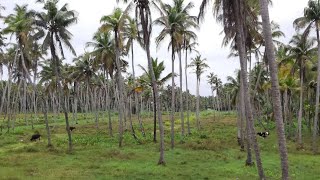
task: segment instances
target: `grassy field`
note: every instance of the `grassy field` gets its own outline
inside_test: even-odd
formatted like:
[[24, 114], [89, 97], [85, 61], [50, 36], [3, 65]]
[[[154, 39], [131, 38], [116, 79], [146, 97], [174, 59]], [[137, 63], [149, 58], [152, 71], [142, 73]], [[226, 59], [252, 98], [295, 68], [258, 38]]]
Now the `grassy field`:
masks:
[[[158, 145], [152, 142], [152, 120], [145, 115], [143, 119], [146, 131], [146, 138], [142, 137], [135, 119], [136, 131], [141, 143], [137, 143], [132, 137], [128, 130], [125, 134], [123, 149], [118, 147], [117, 133], [114, 138], [108, 136], [106, 120], [100, 118], [100, 127], [97, 131], [93, 122], [93, 115], [88, 122], [84, 120], [82, 114], [78, 125], [73, 133], [74, 152], [67, 155], [67, 137], [62, 117], [49, 125], [54, 125], [52, 136], [53, 148], [47, 148], [46, 136], [44, 122], [38, 121], [34, 130], [19, 123], [14, 132], [7, 133], [0, 136], [0, 179], [215, 179], [258, 179], [256, 167], [245, 167], [246, 153], [239, 150], [236, 135], [236, 116], [231, 113], [221, 113], [217, 118], [212, 111], [201, 112], [201, 122], [203, 129], [200, 133], [193, 129], [191, 134], [182, 140], [180, 135], [180, 122], [176, 119], [176, 147], [173, 151], [169, 147], [170, 138], [169, 134], [170, 126], [169, 117], [164, 114], [165, 126], [166, 146], [165, 157], [167, 166], [157, 166], [159, 154]], [[306, 149], [302, 151], [296, 151], [294, 142], [288, 141], [290, 168], [291, 179], [315, 180], [320, 179], [320, 156], [312, 155], [309, 146], [310, 140], [306, 139]], [[267, 139], [258, 138], [265, 172], [268, 179], [281, 179], [280, 160], [277, 149], [277, 142], [274, 129]], [[40, 142], [30, 142], [30, 137], [35, 130], [39, 131], [43, 136]], [[116, 123], [117, 117], [113, 115], [114, 121], [113, 131], [117, 131]], [[195, 124], [193, 116], [190, 123]], [[257, 130], [263, 129], [257, 126]]]

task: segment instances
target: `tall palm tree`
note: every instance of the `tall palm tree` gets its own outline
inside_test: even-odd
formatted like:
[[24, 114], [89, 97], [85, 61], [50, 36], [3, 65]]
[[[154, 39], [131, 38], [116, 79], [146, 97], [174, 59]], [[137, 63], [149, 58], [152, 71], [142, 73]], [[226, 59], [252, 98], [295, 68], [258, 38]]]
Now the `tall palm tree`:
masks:
[[301, 149], [303, 147], [302, 136], [302, 124], [303, 112], [304, 86], [305, 73], [306, 69], [305, 67], [306, 61], [310, 61], [312, 56], [315, 54], [315, 50], [316, 50], [313, 46], [315, 41], [314, 40], [300, 34], [293, 36], [291, 41], [289, 43], [291, 44], [290, 49], [290, 55], [286, 58], [289, 59], [293, 59], [297, 60], [295, 62], [296, 66], [298, 66], [300, 73], [300, 101], [299, 105], [298, 122], [298, 130], [297, 128], [298, 136], [298, 145]]
[[189, 97], [188, 80], [188, 69], [187, 71], [188, 65], [188, 51], [189, 53], [194, 52], [199, 52], [196, 50], [196, 46], [199, 44], [196, 41], [196, 37], [188, 33], [184, 33], [184, 42], [183, 46], [185, 53], [185, 78], [186, 98], [186, 102], [187, 120], [187, 124], [188, 134], [191, 134], [190, 123], [190, 121], [189, 116], [190, 118], [189, 109]]
[[68, 9], [68, 4], [64, 4], [61, 8], [58, 8], [58, 0], [46, 0], [48, 1], [41, 0], [37, 0], [44, 5], [44, 12], [36, 13], [36, 17], [35, 24], [39, 27], [45, 32], [44, 36], [44, 40], [42, 44], [43, 49], [45, 50], [49, 48], [51, 54], [52, 62], [57, 80], [57, 84], [59, 92], [59, 96], [62, 97], [62, 106], [64, 113], [66, 124], [66, 129], [68, 136], [68, 142], [69, 152], [73, 151], [72, 150], [72, 140], [68, 117], [68, 112], [65, 101], [65, 95], [62, 88], [61, 82], [63, 78], [62, 76], [60, 59], [57, 53], [57, 47], [58, 47], [62, 57], [64, 60], [64, 50], [63, 45], [69, 49], [74, 56], [76, 53], [70, 42], [72, 35], [68, 30], [69, 27], [77, 22], [77, 16], [75, 11]]
[[125, 108], [124, 110], [125, 105], [124, 98], [124, 86], [123, 88], [124, 83], [123, 78], [121, 73], [121, 69], [122, 65], [120, 60], [121, 50], [121, 43], [120, 45], [123, 33], [122, 35], [124, 29], [127, 24], [127, 16], [128, 18], [127, 12], [123, 12], [120, 8], [116, 8], [111, 15], [101, 17], [101, 21], [103, 24], [101, 28], [101, 31], [107, 31], [112, 30], [114, 34], [115, 44], [115, 52], [116, 50], [115, 58], [116, 70], [117, 85], [119, 92], [119, 147], [122, 147], [123, 135], [123, 116], [125, 113]]
[[[136, 86], [135, 66], [134, 59], [134, 41], [136, 41], [141, 44], [141, 40], [138, 35], [138, 31], [136, 21], [135, 19], [128, 17], [128, 25], [126, 29], [125, 28], [124, 36], [127, 40], [126, 45], [126, 50], [129, 55], [129, 51], [131, 50], [132, 67], [133, 85]], [[136, 92], [134, 95], [135, 106], [135, 110], [138, 118], [138, 121], [140, 125], [140, 129], [143, 135], [144, 137], [145, 135], [145, 134], [144, 130], [140, 116], [139, 104], [138, 99], [138, 95]], [[154, 137], [154, 141], [156, 141], [155, 136]], [[155, 117], [154, 117], [155, 119], [157, 118]], [[156, 124], [156, 119], [155, 122]]]
[[286, 141], [284, 132], [284, 128], [281, 109], [282, 109], [281, 104], [281, 100], [279, 88], [279, 84], [277, 74], [277, 66], [275, 61], [275, 57], [274, 48], [272, 42], [272, 36], [270, 22], [268, 6], [268, 1], [266, 0], [260, 0], [260, 11], [262, 19], [263, 30], [266, 43], [266, 49], [267, 55], [269, 59], [269, 67], [271, 74], [272, 91], [273, 105], [274, 114], [276, 122], [277, 127], [278, 141], [281, 161], [282, 173], [282, 179], [289, 179], [289, 170], [287, 150], [286, 145]]
[[[108, 113], [108, 122], [109, 134], [112, 138], [113, 134], [112, 129], [111, 108], [110, 109], [111, 104], [110, 89], [108, 80], [110, 75], [112, 79], [113, 78], [113, 74], [115, 66], [114, 67], [115, 57], [115, 42], [112, 36], [111, 32], [103, 32], [97, 31], [93, 37], [93, 41], [87, 43], [86, 46], [88, 47], [92, 47], [94, 48], [91, 54], [95, 57], [95, 61], [97, 64], [102, 66], [106, 76], [107, 76], [105, 81], [104, 86], [106, 93], [107, 98], [106, 102], [106, 106]], [[75, 96], [75, 105], [77, 102], [76, 96]]]
[[97, 70], [93, 63], [94, 63], [94, 59], [93, 58], [89, 53], [85, 53], [85, 54], [80, 56], [75, 59], [74, 58], [75, 66], [73, 69], [73, 71], [70, 75], [70, 79], [71, 78], [76, 82], [84, 82], [84, 83], [86, 87], [86, 100], [85, 105], [86, 117], [84, 118], [87, 118], [87, 115], [89, 108], [90, 89], [90, 82], [94, 79], [92, 78], [97, 78], [96, 70]]
[[[27, 108], [26, 101], [26, 88], [27, 80], [32, 83], [29, 70], [31, 65], [29, 54], [31, 51], [32, 36], [33, 30], [34, 32], [34, 27], [32, 27], [33, 20], [32, 19], [34, 14], [33, 11], [29, 11], [27, 5], [21, 6], [17, 5], [14, 9], [15, 13], [10, 15], [6, 17], [4, 22], [8, 26], [2, 31], [7, 34], [15, 35], [18, 47], [19, 54], [18, 59], [18, 67], [19, 71], [23, 74], [22, 78], [23, 78], [23, 103], [23, 107], [25, 116], [24, 117], [27, 123], [26, 116], [26, 112]], [[32, 130], [33, 128], [33, 120], [32, 122]], [[35, 83], [33, 87], [35, 88]]]
[[192, 67], [196, 76], [197, 81], [196, 94], [197, 99], [196, 102], [196, 117], [197, 129], [200, 130], [199, 110], [200, 101], [199, 92], [200, 80], [201, 76], [205, 71], [208, 67], [209, 68], [208, 64], [206, 63], [206, 59], [202, 59], [201, 55], [199, 55], [197, 56], [191, 60], [191, 64], [190, 62], [189, 67]]
[[[158, 163], [158, 164], [163, 165], [165, 165], [164, 152], [164, 130], [160, 105], [160, 99], [158, 90], [155, 77], [152, 66], [152, 61], [150, 51], [150, 38], [152, 30], [152, 21], [150, 4], [156, 5], [156, 3], [152, 0], [131, 0], [128, 6], [129, 7], [135, 5], [135, 18], [137, 22], [137, 24], [141, 24], [140, 28], [138, 27], [140, 33], [138, 34], [143, 40], [143, 44], [142, 42], [143, 47], [146, 51], [147, 58], [148, 62], [148, 66], [152, 79], [152, 84], [154, 93], [156, 97], [157, 110], [159, 127], [160, 133], [160, 157]], [[122, 1], [127, 3], [129, 1], [127, 0], [122, 0]], [[117, 0], [118, 3], [119, 0]]]
[[[304, 9], [304, 16], [299, 18], [294, 21], [294, 23], [298, 29], [305, 28], [305, 33], [303, 34], [309, 34], [309, 31], [313, 28], [311, 27], [315, 27], [317, 40], [318, 52], [318, 67], [320, 67], [320, 40], [319, 33], [320, 13], [320, 1], [318, 0], [310, 0], [308, 1], [308, 5], [309, 6]], [[314, 119], [313, 140], [313, 144], [312, 148], [314, 153], [317, 153], [317, 135], [319, 131], [318, 120], [319, 107], [320, 87], [320, 68], [317, 68], [317, 82], [316, 97], [315, 114]]]
[[[248, 122], [249, 128], [248, 138], [252, 140], [255, 152], [258, 172], [260, 179], [264, 179], [265, 177], [260, 156], [260, 151], [255, 134], [253, 117], [252, 114], [252, 109], [250, 100], [249, 87], [247, 80], [247, 50], [246, 52], [248, 33], [249, 31], [247, 19], [255, 20], [257, 18], [255, 15], [257, 13], [250, 13], [257, 8], [252, 8], [250, 3], [246, 3], [242, 0], [221, 0], [216, 0], [214, 6], [214, 13], [217, 20], [223, 24], [224, 28], [224, 32], [228, 39], [235, 37], [235, 42], [238, 52], [240, 61], [241, 69], [241, 77], [243, 86], [241, 96], [244, 100], [244, 106], [241, 107], [246, 109], [245, 110]], [[209, 0], [203, 0], [200, 7], [200, 11], [198, 16], [198, 20], [203, 19], [205, 10], [209, 3]], [[255, 25], [255, 21], [251, 22]], [[241, 110], [244, 111], [244, 109]]]
[[[160, 11], [161, 17], [160, 17], [154, 21], [155, 24], [160, 26], [163, 28], [160, 33], [156, 39], [157, 46], [167, 37], [170, 36], [170, 41], [168, 49], [172, 48], [171, 49], [172, 67], [172, 74], [174, 74], [174, 67], [175, 53], [177, 52], [179, 58], [180, 86], [180, 91], [182, 91], [182, 70], [181, 57], [181, 53], [183, 42], [183, 32], [186, 31], [188, 27], [192, 26], [196, 26], [195, 23], [194, 18], [188, 14], [191, 8], [194, 7], [193, 3], [189, 3], [186, 7], [183, 7], [184, 0], [174, 0], [173, 5], [160, 3]], [[174, 127], [175, 99], [175, 95], [174, 88], [172, 88], [172, 92], [171, 107], [172, 105], [171, 114], [171, 148], [174, 148]], [[182, 92], [180, 92], [180, 114], [182, 129], [181, 127], [182, 138], [184, 135], [184, 120], [183, 109]], [[174, 80], [174, 75], [172, 78], [172, 87], [176, 86], [175, 85]]]

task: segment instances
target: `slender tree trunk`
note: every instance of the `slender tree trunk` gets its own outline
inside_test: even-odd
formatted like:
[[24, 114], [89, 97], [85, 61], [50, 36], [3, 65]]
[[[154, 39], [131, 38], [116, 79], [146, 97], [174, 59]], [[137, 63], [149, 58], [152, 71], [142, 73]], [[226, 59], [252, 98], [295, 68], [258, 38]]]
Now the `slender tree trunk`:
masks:
[[155, 104], [156, 100], [156, 96], [154, 90], [153, 93], [153, 97], [154, 103], [153, 104], [153, 108], [154, 118], [153, 116], [154, 120], [154, 129], [153, 142], [154, 142], [158, 141], [156, 139], [156, 130], [157, 118], [156, 114], [157, 116], [157, 110], [156, 112], [157, 106], [156, 102]]
[[199, 131], [201, 127], [200, 126], [199, 111], [200, 99], [199, 92], [200, 80], [200, 76], [199, 78], [197, 74], [197, 78], [196, 93], [196, 122], [198, 131]]
[[302, 125], [303, 109], [303, 95], [304, 81], [303, 68], [304, 70], [303, 60], [301, 60], [300, 78], [300, 98], [299, 105], [298, 122], [297, 134], [298, 138], [298, 149], [303, 148], [302, 135]]
[[283, 110], [284, 120], [283, 120], [286, 125], [288, 122], [288, 91], [287, 87], [284, 91], [283, 97], [284, 101], [283, 106], [284, 106]]
[[[135, 105], [135, 111], [137, 115], [138, 120], [140, 128], [140, 130], [144, 138], [146, 136], [144, 130], [143, 124], [140, 116], [140, 112], [141, 110], [139, 108], [139, 102], [137, 93], [134, 93]], [[134, 86], [136, 87], [135, 69], [134, 66], [135, 68], [134, 61], [134, 54], [133, 41], [131, 45], [132, 49], [131, 47], [132, 63], [132, 70], [134, 82]]]
[[132, 135], [137, 142], [139, 142], [139, 141], [135, 133], [135, 131], [133, 125], [131, 112], [132, 108], [132, 102], [131, 97], [127, 97], [129, 98], [129, 113], [128, 111], [129, 119], [130, 127]]
[[319, 106], [320, 88], [320, 43], [319, 32], [318, 21], [315, 22], [316, 26], [317, 39], [318, 47], [318, 56], [317, 81], [316, 96], [315, 113], [314, 119], [313, 132], [313, 140], [312, 145], [313, 153], [317, 154], [316, 153], [318, 152], [317, 141], [319, 130], [318, 120], [319, 116]]
[[188, 66], [188, 53], [186, 48], [185, 53], [185, 75], [186, 91], [186, 100], [185, 104], [186, 103], [187, 119], [187, 126], [188, 134], [191, 134], [190, 124], [190, 120], [189, 117], [190, 119], [189, 106], [189, 96], [188, 81], [188, 70], [187, 72]]
[[269, 67], [271, 74], [272, 92], [273, 106], [274, 116], [276, 121], [279, 147], [281, 161], [282, 173], [282, 179], [286, 180], [289, 179], [289, 170], [288, 159], [284, 129], [281, 107], [280, 94], [278, 78], [278, 73], [274, 49], [272, 39], [272, 35], [269, 16], [268, 5], [268, 1], [266, 0], [260, 0], [260, 12], [262, 17], [263, 33], [265, 37], [267, 54], [269, 62]]
[[183, 95], [182, 91], [183, 87], [183, 77], [182, 66], [182, 62], [181, 49], [178, 50], [179, 63], [179, 67], [180, 81], [180, 90], [179, 88], [180, 94], [179, 93], [180, 103], [180, 111], [181, 127], [181, 134], [183, 140], [185, 134], [184, 123], [184, 119], [183, 102]]
[[106, 87], [105, 92], [106, 90], [106, 106], [108, 114], [108, 120], [109, 136], [112, 137], [113, 137], [112, 125], [111, 110], [111, 102], [110, 91], [110, 87], [108, 81], [108, 72], [107, 74], [107, 80], [106, 85], [107, 83]]
[[247, 137], [246, 140], [246, 145], [247, 153], [246, 166], [253, 166], [254, 164], [252, 160], [252, 148], [251, 150], [252, 144], [252, 133], [251, 135], [249, 128], [250, 130], [249, 123], [250, 125], [249, 119], [248, 119], [246, 114], [245, 97], [245, 92], [243, 81], [242, 74], [240, 74], [240, 102], [241, 110], [240, 108], [241, 116], [241, 120], [243, 121], [243, 125], [245, 121], [246, 126], [245, 129], [245, 133]]
[[119, 42], [118, 36], [118, 32], [117, 31], [113, 32], [115, 33], [116, 49], [116, 63], [117, 73], [116, 71], [117, 82], [119, 93], [119, 108], [118, 106], [119, 112], [119, 147], [122, 147], [123, 135], [123, 116], [125, 111], [124, 108], [125, 106], [124, 101], [123, 80], [121, 73], [121, 68]]
[[52, 147], [51, 139], [51, 135], [50, 130], [48, 119], [48, 100], [45, 98], [43, 99], [45, 107], [44, 108], [44, 115], [46, 128], [47, 134], [48, 143], [48, 147]]
[[[175, 84], [174, 80], [175, 78], [174, 73], [175, 75], [174, 66], [174, 61], [175, 57], [174, 52], [174, 46], [173, 44], [171, 45], [172, 49], [172, 78], [171, 101], [171, 114], [170, 118], [171, 122], [171, 147], [173, 150], [174, 146], [174, 123], [175, 119], [174, 121], [175, 111]], [[172, 36], [171, 42], [173, 42], [173, 38]]]
[[249, 132], [251, 135], [251, 137], [255, 153], [257, 166], [260, 179], [265, 179], [264, 171], [262, 165], [262, 163], [260, 155], [260, 151], [256, 137], [255, 133], [253, 116], [252, 115], [252, 111], [250, 99], [249, 87], [247, 79], [248, 79], [247, 68], [246, 52], [245, 47], [245, 42], [243, 29], [244, 27], [243, 18], [244, 20], [243, 13], [244, 11], [242, 5], [243, 7], [243, 1], [241, 0], [236, 0], [235, 13], [236, 11], [236, 28], [237, 30], [236, 41], [238, 45], [241, 69], [241, 76], [244, 89], [244, 100], [246, 111], [246, 117], [248, 118], [249, 122]]
[[165, 164], [164, 155], [164, 130], [162, 118], [161, 107], [159, 103], [160, 103], [160, 99], [158, 91], [158, 89], [154, 72], [152, 64], [152, 61], [150, 53], [150, 39], [151, 29], [149, 29], [148, 24], [151, 23], [151, 15], [150, 11], [149, 6], [145, 6], [147, 7], [140, 7], [140, 17], [143, 31], [143, 35], [144, 43], [146, 50], [148, 62], [149, 71], [151, 75], [152, 85], [155, 92], [157, 107], [158, 119], [160, 135], [160, 157], [158, 163], [159, 164], [163, 165]]
[[56, 56], [56, 52], [55, 47], [53, 43], [54, 43], [53, 33], [51, 33], [50, 36], [51, 40], [50, 47], [53, 63], [55, 64], [55, 74], [57, 78], [58, 98], [62, 97], [62, 99], [61, 101], [64, 114], [65, 118], [66, 125], [66, 129], [68, 136], [68, 152], [71, 153], [73, 149], [72, 142], [72, 138], [69, 124], [68, 113], [66, 106], [65, 97], [61, 83], [62, 75], [60, 69], [60, 65], [58, 57]]

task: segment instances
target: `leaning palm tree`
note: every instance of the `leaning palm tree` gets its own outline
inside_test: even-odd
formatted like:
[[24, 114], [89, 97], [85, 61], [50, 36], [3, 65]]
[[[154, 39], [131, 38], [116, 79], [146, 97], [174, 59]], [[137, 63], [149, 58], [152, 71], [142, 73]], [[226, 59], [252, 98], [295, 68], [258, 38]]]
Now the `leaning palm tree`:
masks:
[[289, 179], [288, 160], [287, 150], [286, 145], [286, 141], [284, 132], [284, 128], [281, 109], [282, 109], [281, 104], [281, 98], [279, 88], [278, 76], [274, 50], [272, 43], [272, 36], [270, 23], [268, 5], [268, 1], [266, 0], [260, 0], [260, 11], [262, 19], [263, 30], [266, 43], [265, 43], [267, 55], [269, 59], [269, 68], [271, 73], [272, 93], [274, 115], [275, 117], [277, 128], [277, 132], [279, 139], [278, 141], [281, 160], [282, 174], [282, 179], [286, 180]]
[[44, 36], [44, 40], [42, 46], [44, 50], [50, 49], [51, 59], [57, 79], [57, 83], [59, 95], [62, 99], [61, 101], [66, 123], [66, 129], [68, 136], [68, 142], [69, 152], [73, 151], [72, 150], [72, 140], [68, 117], [68, 112], [65, 101], [65, 95], [63, 91], [61, 83], [63, 78], [61, 71], [61, 60], [56, 52], [58, 47], [62, 57], [64, 60], [64, 50], [63, 45], [75, 55], [77, 55], [73, 47], [70, 42], [72, 35], [68, 30], [69, 27], [77, 22], [77, 16], [75, 11], [68, 9], [68, 4], [64, 4], [61, 8], [58, 8], [58, 0], [46, 0], [48, 1], [41, 0], [37, 0], [44, 5], [44, 12], [37, 13], [35, 22], [36, 26], [40, 27], [45, 33]]
[[196, 76], [197, 83], [196, 90], [196, 99], [197, 97], [196, 104], [196, 119], [197, 129], [200, 130], [199, 110], [200, 100], [199, 92], [200, 80], [201, 75], [205, 72], [205, 69], [209, 68], [208, 64], [206, 63], [206, 59], [202, 59], [201, 55], [199, 55], [197, 56], [191, 60], [191, 64], [190, 62], [189, 67], [192, 67]]
[[121, 68], [122, 66], [120, 58], [121, 54], [120, 43], [122, 38], [122, 34], [125, 27], [126, 27], [127, 19], [128, 17], [127, 12], [123, 12], [120, 8], [116, 8], [111, 15], [101, 17], [101, 21], [103, 24], [101, 27], [101, 31], [108, 32], [106, 31], [112, 30], [114, 34], [115, 44], [115, 52], [116, 50], [115, 57], [116, 71], [117, 85], [119, 92], [119, 147], [122, 147], [123, 135], [123, 116], [125, 115], [125, 111], [124, 106], [125, 108], [124, 95], [124, 83], [123, 78], [121, 72]]
[[[310, 30], [314, 27], [315, 27], [317, 40], [318, 50], [318, 67], [320, 67], [320, 40], [319, 33], [320, 13], [320, 1], [318, 0], [309, 0], [308, 5], [309, 6], [304, 9], [304, 16], [299, 18], [294, 21], [294, 25], [295, 24], [297, 29], [307, 28], [305, 29], [304, 35], [308, 35]], [[313, 140], [313, 144], [312, 148], [314, 153], [317, 153], [317, 135], [319, 130], [318, 121], [319, 106], [320, 88], [320, 68], [317, 68], [317, 82], [316, 97], [315, 114], [314, 119]]]

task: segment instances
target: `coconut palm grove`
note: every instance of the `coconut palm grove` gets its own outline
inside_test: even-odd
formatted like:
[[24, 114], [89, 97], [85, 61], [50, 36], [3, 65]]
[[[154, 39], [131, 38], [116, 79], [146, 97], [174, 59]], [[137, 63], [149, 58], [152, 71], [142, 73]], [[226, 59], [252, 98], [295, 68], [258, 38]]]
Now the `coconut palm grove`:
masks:
[[[220, 179], [280, 179], [315, 180], [320, 179], [320, 125], [319, 121], [320, 71], [320, 0], [298, 0], [305, 5], [296, 9], [299, 14], [284, 27], [272, 17], [290, 16], [286, 13], [297, 1], [288, 1], [281, 14], [273, 15], [271, 9], [279, 4], [266, 0], [107, 0], [83, 1], [49, 0], [5, 1], [0, 1], [0, 179]], [[85, 18], [97, 25], [90, 36], [75, 36], [73, 28]], [[93, 9], [84, 16], [74, 6], [78, 4], [90, 11], [90, 3], [107, 4], [112, 7], [97, 19]], [[219, 30], [219, 34], [204, 30], [208, 24]], [[76, 30], [85, 34], [91, 23], [81, 29]], [[220, 51], [229, 52], [222, 57], [217, 55]], [[217, 72], [215, 62], [223, 66]], [[207, 43], [220, 44], [218, 49]], [[90, 40], [81, 44], [83, 38]], [[207, 44], [200, 49], [202, 43]]]

